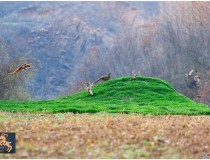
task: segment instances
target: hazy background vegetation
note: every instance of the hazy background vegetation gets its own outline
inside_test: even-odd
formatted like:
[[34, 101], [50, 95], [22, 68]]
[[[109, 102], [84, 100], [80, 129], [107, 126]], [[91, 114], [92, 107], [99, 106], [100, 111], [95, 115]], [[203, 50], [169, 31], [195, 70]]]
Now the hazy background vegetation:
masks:
[[[93, 81], [102, 75], [111, 72], [113, 78], [121, 76], [137, 74], [147, 76], [158, 77], [168, 81], [179, 91], [192, 99], [196, 99], [198, 94], [202, 97], [198, 100], [210, 105], [210, 79], [210, 3], [208, 2], [0, 2], [0, 99], [13, 99], [17, 100], [30, 99], [51, 99], [76, 92], [82, 88], [81, 84], [85, 81]], [[201, 83], [196, 86], [191, 86], [185, 82], [185, 73], [188, 73], [192, 69], [201, 76]], [[26, 62], [33, 64], [32, 68], [15, 76], [8, 75], [13, 69]]]

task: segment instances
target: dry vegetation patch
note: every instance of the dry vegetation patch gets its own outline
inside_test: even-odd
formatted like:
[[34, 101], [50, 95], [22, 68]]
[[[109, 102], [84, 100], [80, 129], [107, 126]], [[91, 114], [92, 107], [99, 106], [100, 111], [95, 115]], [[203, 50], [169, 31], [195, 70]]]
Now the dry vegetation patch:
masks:
[[173, 116], [169, 115], [161, 116], [145, 116], [134, 114], [130, 115], [122, 114], [114, 114], [114, 115], [102, 113], [94, 114], [73, 114], [69, 113], [61, 114], [29, 114], [0, 112], [0, 131], [16, 132], [16, 137], [17, 141], [15, 154], [1, 154], [1, 158], [202, 158], [202, 153], [210, 153], [210, 116]]

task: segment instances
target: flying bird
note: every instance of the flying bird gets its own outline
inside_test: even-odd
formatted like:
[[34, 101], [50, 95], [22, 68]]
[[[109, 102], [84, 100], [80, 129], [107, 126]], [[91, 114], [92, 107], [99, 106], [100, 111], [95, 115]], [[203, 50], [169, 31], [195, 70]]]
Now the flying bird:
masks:
[[8, 74], [15, 74], [19, 72], [27, 69], [31, 67], [31, 65], [29, 64], [24, 64], [20, 67], [15, 69], [16, 70]]
[[200, 76], [198, 75], [197, 74], [194, 78], [195, 81], [199, 83], [200, 81]]
[[108, 73], [108, 75], [104, 75], [100, 77], [100, 78], [93, 82], [93, 84], [94, 84], [100, 81], [101, 80], [106, 81], [110, 79], [111, 75], [111, 73]]
[[194, 72], [193, 68], [188, 74], [184, 74], [187, 76], [185, 77], [191, 77], [193, 72]]

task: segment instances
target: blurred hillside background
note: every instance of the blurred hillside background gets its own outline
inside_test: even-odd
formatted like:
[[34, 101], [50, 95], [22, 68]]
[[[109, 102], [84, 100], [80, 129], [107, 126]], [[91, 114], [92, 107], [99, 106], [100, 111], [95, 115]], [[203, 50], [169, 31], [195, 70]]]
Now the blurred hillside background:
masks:
[[[111, 72], [113, 78], [121, 76], [132, 75], [136, 73], [141, 76], [148, 76], [157, 77], [169, 81], [177, 90], [190, 98], [210, 105], [210, 59], [210, 2], [99, 2], [0, 2], [0, 99], [9, 100], [23, 100], [28, 99], [39, 100], [52, 99], [73, 93], [83, 88], [82, 84], [86, 81], [93, 81], [102, 75]], [[194, 86], [185, 81], [185, 74], [189, 73], [192, 68], [194, 73], [201, 76], [201, 81], [198, 85]], [[33, 67], [16, 75], [7, 75], [16, 68], [26, 62], [31, 63]]]

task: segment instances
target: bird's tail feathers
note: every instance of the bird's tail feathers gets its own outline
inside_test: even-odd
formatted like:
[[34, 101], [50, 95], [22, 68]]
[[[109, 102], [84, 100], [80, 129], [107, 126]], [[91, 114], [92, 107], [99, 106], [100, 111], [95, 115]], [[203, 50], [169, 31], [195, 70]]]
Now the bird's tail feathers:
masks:
[[93, 82], [93, 84], [94, 84], [100, 81], [101, 80], [101, 76], [100, 78]]
[[10, 72], [12, 73], [8, 73], [11, 75], [17, 73], [15, 72]]

